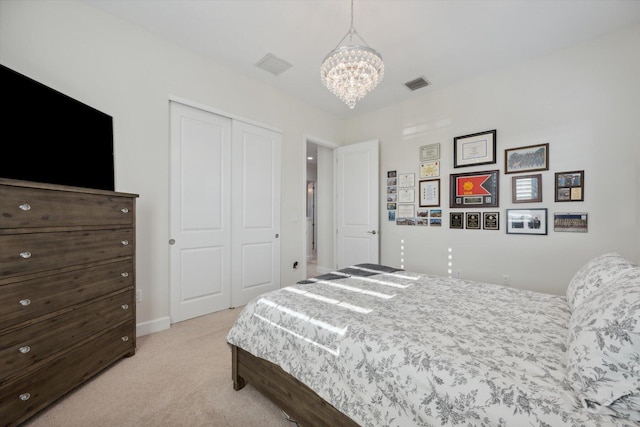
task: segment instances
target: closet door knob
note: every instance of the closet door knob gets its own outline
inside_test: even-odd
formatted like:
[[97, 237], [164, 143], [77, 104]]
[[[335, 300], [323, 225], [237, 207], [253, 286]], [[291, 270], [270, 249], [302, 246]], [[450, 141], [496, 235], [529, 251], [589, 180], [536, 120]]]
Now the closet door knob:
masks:
[[122, 271], [121, 276], [126, 278], [127, 276], [128, 278], [129, 274], [128, 272], [123, 272]]
[[120, 306], [122, 307], [121, 308], [124, 310], [128, 309], [129, 308], [128, 304], [124, 304]]
[[121, 211], [123, 213], [128, 213], [129, 211], [129, 209], [127, 208], [122, 208]]
[[28, 211], [32, 208], [31, 207], [28, 203], [24, 203], [24, 204], [19, 205], [19, 209], [23, 210], [24, 211]]
[[29, 299], [23, 299], [18, 302], [21, 304], [21, 305], [26, 307], [27, 306], [31, 304], [31, 300]]
[[123, 246], [127, 246], [129, 244], [128, 240], [122, 240], [121, 243]]
[[22, 259], [27, 259], [31, 257], [33, 255], [30, 252], [26, 251], [20, 253], [20, 257], [24, 258]]
[[120, 338], [122, 339], [121, 340], [124, 342], [128, 341], [129, 340], [128, 336], [124, 336]]
[[23, 393], [19, 395], [20, 400], [25, 401], [29, 400], [31, 396], [30, 397], [30, 393]]
[[24, 347], [20, 347], [19, 350], [20, 353], [25, 354], [29, 352], [30, 352], [31, 349], [30, 346], [22, 346]]

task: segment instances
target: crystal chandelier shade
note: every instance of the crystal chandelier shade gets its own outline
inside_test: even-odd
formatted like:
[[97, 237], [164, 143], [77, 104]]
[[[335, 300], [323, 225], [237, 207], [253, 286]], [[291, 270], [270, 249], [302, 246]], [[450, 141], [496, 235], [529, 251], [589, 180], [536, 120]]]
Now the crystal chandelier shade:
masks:
[[[352, 110], [356, 103], [377, 86], [384, 77], [384, 65], [381, 55], [375, 50], [369, 47], [356, 31], [353, 25], [353, 0], [351, 4], [351, 28], [335, 49], [326, 56], [321, 67], [321, 81], [330, 91], [348, 105]], [[354, 35], [358, 36], [365, 45], [351, 45], [339, 46], [348, 37], [351, 44]]]

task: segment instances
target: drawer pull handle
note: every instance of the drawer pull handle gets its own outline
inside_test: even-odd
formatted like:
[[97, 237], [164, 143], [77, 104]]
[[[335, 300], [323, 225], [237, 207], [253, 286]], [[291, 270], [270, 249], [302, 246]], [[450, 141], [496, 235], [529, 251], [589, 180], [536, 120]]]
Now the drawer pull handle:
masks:
[[30, 305], [31, 304], [31, 300], [29, 299], [23, 299], [18, 302], [23, 306], [25, 306], [25, 307]]
[[128, 213], [129, 211], [129, 209], [127, 208], [122, 208], [121, 211], [123, 213]]
[[125, 342], [129, 340], [128, 336], [124, 336], [120, 338], [123, 339], [121, 340]]
[[120, 306], [122, 307], [121, 308], [124, 310], [128, 309], [129, 308], [128, 304], [124, 304]]
[[31, 207], [28, 203], [24, 203], [24, 204], [19, 205], [19, 209], [23, 210], [24, 211], [28, 211], [32, 208]]
[[129, 275], [129, 273], [128, 272], [125, 272], [121, 273], [121, 276], [124, 277], [128, 277]]
[[25, 258], [23, 259], [27, 259], [31, 257], [33, 255], [30, 252], [26, 251], [20, 253], [20, 257]]
[[122, 240], [121, 243], [123, 246], [127, 246], [129, 244], [128, 240]]
[[31, 396], [30, 393], [23, 393], [19, 395], [20, 400], [25, 401], [29, 400]]
[[25, 354], [29, 352], [30, 352], [31, 348], [30, 346], [22, 346], [24, 347], [20, 347], [19, 350], [20, 353]]

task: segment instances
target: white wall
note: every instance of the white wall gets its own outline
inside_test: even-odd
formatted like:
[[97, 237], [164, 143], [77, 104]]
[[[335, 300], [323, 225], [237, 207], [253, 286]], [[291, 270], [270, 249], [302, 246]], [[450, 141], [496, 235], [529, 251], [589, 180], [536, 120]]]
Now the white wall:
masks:
[[[397, 226], [387, 220], [386, 206], [381, 206], [381, 263], [400, 266], [400, 245], [404, 238], [404, 265], [406, 269], [447, 275], [448, 248], [452, 249], [453, 270], [460, 270], [463, 278], [502, 283], [502, 275], [509, 275], [512, 286], [563, 294], [574, 272], [591, 257], [609, 251], [617, 251], [636, 262], [640, 260], [640, 212], [639, 208], [640, 126], [640, 25], [630, 29], [520, 65], [440, 90], [422, 89], [424, 96], [417, 92], [412, 100], [350, 120], [345, 141], [353, 142], [376, 138], [381, 139], [381, 198], [386, 194], [386, 171], [395, 169], [399, 173], [418, 173], [419, 147], [426, 144], [441, 143], [441, 201], [444, 219], [442, 228]], [[500, 231], [449, 230], [449, 174], [500, 169]], [[523, 205], [511, 203], [511, 175], [504, 175], [504, 148], [550, 143], [550, 170], [543, 172], [543, 203]], [[453, 137], [497, 128], [497, 164], [453, 169]], [[549, 211], [550, 230], [547, 236], [505, 234], [505, 208], [544, 207]], [[585, 170], [584, 202], [554, 203], [554, 172]], [[552, 231], [553, 212], [588, 212], [589, 233], [562, 233]]]
[[302, 279], [302, 269], [292, 270], [293, 261], [305, 262], [303, 238], [305, 217], [303, 141], [306, 134], [340, 143], [340, 122], [331, 116], [265, 86], [238, 75], [207, 60], [80, 2], [51, 0], [27, 1], [0, 0], [0, 63], [113, 116], [115, 146], [116, 190], [139, 194], [137, 222], [137, 285], [143, 294], [143, 301], [137, 308], [139, 331], [146, 333], [167, 325], [169, 313], [169, 245], [169, 96], [186, 99], [233, 115], [281, 129], [283, 133], [282, 181], [281, 278], [285, 285]]

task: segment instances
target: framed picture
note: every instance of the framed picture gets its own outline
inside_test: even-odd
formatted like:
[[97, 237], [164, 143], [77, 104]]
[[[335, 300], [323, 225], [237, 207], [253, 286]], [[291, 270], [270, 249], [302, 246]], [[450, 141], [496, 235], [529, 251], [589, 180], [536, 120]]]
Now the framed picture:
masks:
[[454, 168], [496, 163], [496, 130], [482, 132], [458, 137], [454, 137]]
[[440, 174], [440, 163], [437, 159], [436, 161], [423, 162], [419, 164], [419, 169], [420, 173], [419, 176], [420, 178], [433, 177], [438, 177]]
[[465, 216], [466, 218], [466, 229], [477, 229], [479, 230], [481, 228], [480, 213], [481, 212], [467, 212]]
[[414, 187], [410, 187], [412, 188], [399, 188], [397, 201], [400, 203], [413, 203], [415, 200], [415, 191]]
[[547, 235], [547, 208], [542, 208], [538, 209], [506, 209], [507, 217], [507, 234], [522, 234], [543, 235]]
[[548, 170], [549, 168], [549, 143], [534, 145], [509, 149], [505, 149], [505, 174], [533, 171]]
[[394, 210], [389, 210], [388, 213], [388, 220], [391, 221], [395, 221], [396, 217], [396, 211]]
[[397, 215], [395, 215], [399, 218], [414, 218], [415, 216], [415, 205], [411, 204], [398, 204], [397, 207]]
[[569, 172], [561, 172], [555, 173], [555, 201], [559, 202], [584, 201], [584, 171], [571, 171]]
[[512, 203], [525, 203], [542, 202], [542, 174], [534, 174], [532, 175], [524, 175], [512, 177]]
[[453, 229], [463, 229], [464, 227], [463, 217], [464, 219], [464, 213], [460, 212], [451, 212], [450, 215], [450, 228]]
[[588, 230], [588, 213], [554, 213], [554, 232], [581, 232], [586, 233]]
[[499, 189], [498, 170], [458, 174], [450, 174], [450, 208], [471, 208], [498, 207]]
[[419, 181], [419, 207], [436, 207], [440, 206], [440, 179], [435, 179], [431, 180], [423, 180]]
[[440, 146], [439, 142], [434, 144], [426, 145], [420, 147], [420, 161], [425, 161], [439, 159], [440, 157]]
[[413, 173], [405, 173], [407, 174], [402, 174], [398, 175], [398, 181], [397, 186], [400, 187], [414, 187], [415, 185], [415, 174]]
[[486, 230], [499, 230], [499, 212], [483, 212], [483, 229]]

